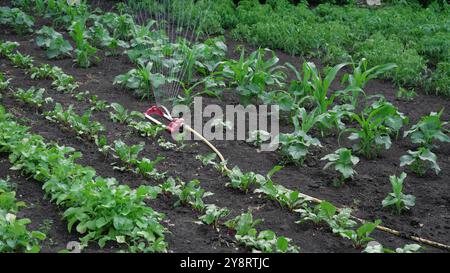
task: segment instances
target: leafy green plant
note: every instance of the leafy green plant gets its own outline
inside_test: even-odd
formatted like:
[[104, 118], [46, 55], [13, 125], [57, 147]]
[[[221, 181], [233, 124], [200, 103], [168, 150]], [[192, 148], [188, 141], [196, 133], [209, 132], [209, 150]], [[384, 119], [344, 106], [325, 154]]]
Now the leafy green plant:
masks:
[[443, 142], [450, 142], [450, 137], [448, 136], [449, 130], [444, 127], [449, 123], [441, 120], [440, 119], [443, 113], [443, 108], [439, 113], [433, 112], [426, 116], [423, 116], [418, 123], [411, 127], [410, 130], [404, 132], [404, 137], [410, 136], [412, 142], [429, 148], [433, 148], [433, 141], [437, 140]]
[[0, 41], [0, 56], [10, 58], [10, 57], [13, 53], [12, 52], [20, 45], [18, 42], [4, 41], [6, 42]]
[[[251, 102], [252, 99], [260, 97], [265, 91], [266, 87], [275, 85], [280, 87], [284, 86], [283, 81], [286, 77], [285, 73], [280, 70], [284, 67], [277, 65], [279, 58], [275, 56], [274, 52], [267, 49], [260, 49], [250, 54], [247, 59], [243, 48], [239, 61], [231, 60], [225, 61], [221, 64], [223, 76], [231, 80], [231, 84], [238, 86], [237, 91], [240, 97], [241, 102], [245, 105]], [[265, 57], [266, 52], [271, 52], [272, 57], [266, 60]]]
[[127, 170], [133, 170], [133, 166], [138, 164], [139, 160], [138, 161], [138, 157], [140, 153], [144, 148], [144, 143], [141, 143], [136, 145], [132, 145], [130, 146], [126, 144], [121, 140], [115, 140], [114, 143], [114, 157], [120, 159], [120, 161], [124, 163], [125, 165], [126, 166], [119, 167], [115, 166], [114, 168], [122, 171]]
[[217, 229], [218, 225], [219, 219], [227, 216], [230, 214], [230, 210], [226, 208], [220, 208], [213, 204], [207, 204], [206, 207], [204, 215], [200, 216], [199, 219], [204, 223], [208, 225], [213, 225], [214, 229]]
[[0, 72], [0, 90], [5, 90], [10, 84], [10, 79], [7, 79], [4, 74]]
[[187, 183], [183, 182], [178, 177], [176, 180], [171, 177], [170, 176], [162, 186], [163, 191], [170, 193], [177, 197], [178, 199], [174, 205], [174, 206], [185, 205], [190, 205], [195, 209], [199, 211], [204, 211], [206, 207], [204, 203], [203, 199], [209, 196], [213, 195], [213, 193], [205, 191], [200, 185], [200, 181], [196, 179], [192, 180]]
[[253, 252], [274, 253], [297, 253], [300, 249], [296, 246], [291, 244], [291, 239], [281, 236], [278, 237], [272, 230], [264, 230], [259, 232], [254, 228], [262, 221], [258, 219], [253, 221], [253, 215], [249, 212], [240, 215], [233, 219], [226, 222], [225, 225], [229, 228], [236, 231], [235, 239], [240, 243], [252, 248]]
[[419, 251], [423, 249], [420, 245], [416, 244], [408, 244], [400, 248], [400, 247], [395, 249], [395, 251], [391, 249], [385, 248], [380, 243], [375, 241], [372, 241], [368, 243], [366, 247], [363, 251], [365, 253], [416, 253], [421, 252]]
[[76, 21], [72, 23], [70, 34], [76, 44], [76, 61], [79, 66], [83, 68], [87, 68], [92, 65], [93, 59], [98, 60], [98, 57], [96, 57], [97, 49], [89, 44], [88, 39], [88, 34], [86, 30], [85, 23], [82, 19]]
[[108, 155], [109, 151], [112, 151], [112, 148], [108, 143], [107, 137], [104, 135], [100, 135], [102, 136], [96, 136], [94, 139], [95, 143], [98, 148], [98, 149], [102, 154], [106, 156]]
[[358, 140], [359, 142], [355, 144], [353, 149], [359, 153], [362, 154], [368, 158], [378, 155], [382, 147], [389, 149], [391, 145], [391, 140], [390, 135], [392, 131], [389, 125], [390, 118], [397, 115], [397, 110], [392, 104], [384, 104], [380, 106], [366, 108], [364, 112], [359, 115], [354, 113], [351, 116], [352, 119], [356, 120], [360, 128], [349, 128], [343, 131], [346, 132], [351, 132], [349, 139], [352, 140]]
[[91, 119], [91, 112], [89, 111], [84, 112], [81, 116], [75, 113], [73, 109], [73, 105], [69, 105], [69, 107], [65, 111], [60, 103], [56, 103], [54, 110], [46, 112], [45, 113], [46, 118], [51, 121], [61, 123], [66, 126], [74, 130], [78, 135], [82, 136], [86, 136], [89, 138], [95, 139], [99, 132], [104, 131], [103, 125], [98, 122]]
[[46, 92], [44, 88], [40, 88], [38, 89], [34, 87], [32, 87], [27, 90], [22, 90], [24, 89], [18, 88], [13, 94], [16, 98], [24, 102], [30, 104], [38, 106], [36, 107], [41, 107], [43, 104], [52, 102], [54, 100], [50, 97], [44, 97], [44, 93]]
[[166, 83], [174, 81], [169, 77], [167, 77], [160, 73], [152, 73], [153, 63], [149, 61], [145, 66], [140, 64], [138, 69], [133, 69], [125, 74], [119, 75], [114, 79], [114, 84], [119, 84], [134, 91], [141, 99], [148, 98], [152, 98], [153, 94], [157, 93], [162, 86]]
[[356, 226], [356, 222], [351, 219], [351, 209], [345, 208], [339, 211], [334, 205], [326, 201], [323, 201], [311, 209], [305, 202], [303, 207], [295, 211], [300, 212], [301, 216], [300, 220], [295, 223], [301, 224], [308, 221], [311, 221], [315, 224], [325, 223], [329, 226], [333, 233], [341, 235], [345, 232]]
[[148, 122], [140, 121], [130, 121], [129, 126], [133, 128], [140, 133], [141, 136], [155, 138], [158, 134], [160, 132], [165, 130], [162, 126]]
[[400, 166], [402, 167], [408, 165], [413, 172], [420, 176], [424, 176], [428, 169], [433, 170], [438, 175], [441, 169], [437, 163], [437, 156], [426, 147], [421, 147], [416, 151], [408, 150], [408, 154], [400, 157]]
[[66, 56], [70, 56], [70, 53], [73, 49], [70, 43], [66, 40], [65, 40], [61, 34], [57, 32], [51, 27], [44, 26], [36, 32], [37, 36], [36, 38], [36, 42], [38, 46], [47, 49], [47, 56], [49, 59], [60, 58]]
[[12, 189], [8, 178], [5, 180], [0, 178], [0, 253], [24, 252], [29, 253], [35, 253], [40, 251], [39, 243], [47, 237], [44, 233], [37, 231], [28, 231], [26, 226], [32, 222], [26, 218], [21, 219], [17, 217], [17, 214], [22, 207], [26, 207], [24, 202], [16, 200], [16, 193]]
[[48, 64], [42, 64], [41, 66], [33, 67], [30, 69], [31, 79], [35, 80], [40, 79], [47, 79], [51, 78], [56, 74], [54, 73], [59, 73], [54, 68]]
[[165, 158], [158, 156], [155, 160], [151, 160], [145, 157], [140, 160], [137, 161], [136, 166], [135, 172], [136, 172], [143, 175], [147, 177], [150, 177], [154, 179], [161, 179], [165, 177], [165, 173], [160, 173], [156, 168], [156, 164], [157, 164]]
[[[231, 182], [227, 182], [226, 185], [234, 189], [238, 189], [245, 192], [248, 192], [250, 186], [256, 184], [263, 179], [265, 178], [252, 172], [248, 172], [244, 173], [243, 174], [239, 167], [235, 166], [231, 171], [227, 173], [227, 175]], [[211, 159], [209, 158], [205, 158], [202, 160], [205, 164], [206, 163]]]
[[29, 69], [33, 67], [33, 58], [29, 55], [23, 55], [19, 52], [16, 53], [11, 55], [10, 59], [15, 66], [21, 68], [25, 69]]
[[261, 147], [261, 144], [271, 139], [269, 138], [271, 137], [269, 132], [262, 130], [256, 130], [251, 132], [250, 131], [249, 137], [246, 141], [246, 142], [251, 143], [256, 147]]
[[383, 207], [394, 207], [397, 213], [400, 214], [404, 211], [409, 209], [415, 205], [415, 197], [412, 195], [407, 195], [402, 192], [403, 188], [404, 179], [406, 178], [406, 173], [403, 173], [398, 177], [394, 175], [390, 176], [390, 180], [392, 187], [393, 192], [388, 194], [388, 195], [382, 202]]
[[329, 167], [334, 166], [334, 169], [341, 174], [340, 178], [335, 182], [336, 185], [340, 185], [346, 180], [353, 177], [354, 174], [356, 173], [353, 168], [359, 161], [358, 157], [352, 155], [351, 150], [344, 148], [340, 148], [333, 153], [327, 155], [320, 159], [329, 161], [324, 167], [324, 169], [328, 169]]
[[114, 112], [110, 112], [110, 117], [114, 122], [118, 122], [124, 124], [130, 123], [133, 119], [134, 118], [143, 116], [142, 115], [142, 114], [133, 110], [130, 114], [129, 111], [119, 103], [111, 103], [111, 105], [110, 105]]
[[381, 224], [381, 220], [377, 220], [374, 222], [367, 222], [362, 225], [355, 230], [348, 230], [341, 233], [342, 236], [347, 238], [353, 241], [354, 245], [357, 247], [363, 247], [369, 242], [374, 240], [373, 238], [369, 237], [371, 233], [375, 230], [377, 226]]
[[0, 7], [0, 25], [6, 25], [12, 27], [17, 34], [22, 35], [33, 31], [32, 27], [34, 26], [34, 19], [19, 9], [18, 8]]
[[278, 143], [281, 144], [280, 150], [279, 150], [281, 154], [288, 162], [292, 162], [296, 164], [303, 165], [305, 159], [308, 154], [311, 147], [322, 147], [322, 146], [319, 140], [309, 135], [302, 130], [298, 130], [293, 133], [287, 134], [280, 134], [278, 137]]
[[400, 87], [398, 91], [396, 93], [396, 98], [402, 100], [406, 101], [410, 101], [414, 100], [414, 99], [417, 95], [417, 93], [413, 90], [414, 89], [410, 90]]

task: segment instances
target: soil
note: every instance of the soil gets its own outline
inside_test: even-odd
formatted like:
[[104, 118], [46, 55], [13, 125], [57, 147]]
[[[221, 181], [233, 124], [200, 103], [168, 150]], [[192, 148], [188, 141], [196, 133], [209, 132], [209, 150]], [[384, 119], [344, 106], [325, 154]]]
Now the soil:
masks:
[[[384, 225], [412, 235], [416, 235], [450, 245], [450, 199], [448, 195], [450, 188], [450, 144], [439, 144], [439, 148], [435, 150], [442, 172], [438, 175], [429, 173], [424, 177], [418, 177], [408, 171], [404, 192], [416, 196], [416, 205], [411, 211], [401, 215], [394, 215], [391, 210], [381, 208], [381, 202], [391, 190], [389, 175], [399, 175], [404, 169], [399, 167], [399, 157], [414, 147], [408, 138], [401, 138], [402, 132], [390, 149], [381, 153], [380, 157], [370, 161], [360, 156], [361, 161], [355, 169], [358, 173], [354, 180], [339, 188], [333, 187], [330, 182], [336, 175], [332, 172], [322, 170], [324, 163], [318, 159], [332, 152], [339, 146], [336, 136], [319, 137], [324, 148], [310, 156], [303, 167], [288, 165], [273, 177], [274, 181], [289, 188], [329, 201], [338, 206], [351, 207], [355, 216], [370, 220], [381, 219]], [[202, 166], [194, 156], [211, 152], [202, 143], [187, 142], [187, 147], [180, 151], [167, 151], [158, 146], [155, 139], [144, 138], [133, 132], [126, 126], [112, 122], [106, 112], [94, 112], [93, 118], [103, 124], [109, 141], [121, 139], [130, 144], [145, 143], [145, 149], [142, 154], [151, 159], [159, 155], [165, 158], [157, 167], [184, 180], [199, 179], [203, 188], [215, 194], [205, 201], [233, 210], [229, 218], [251, 209], [256, 218], [264, 219], [259, 229], [270, 229], [281, 235], [292, 238], [294, 244], [300, 246], [302, 252], [359, 252], [350, 242], [333, 234], [325, 228], [307, 224], [295, 224], [299, 216], [253, 193], [246, 194], [224, 187], [228, 180], [211, 168]], [[32, 55], [36, 65], [43, 63], [59, 66], [68, 74], [74, 76], [80, 85], [79, 91], [88, 91], [109, 102], [118, 102], [130, 110], [145, 111], [153, 102], [139, 100], [131, 92], [112, 84], [115, 76], [122, 74], [135, 67], [125, 55], [115, 57], [101, 55], [101, 60], [93, 67], [86, 69], [78, 68], [71, 59], [47, 60], [44, 51], [35, 44], [33, 35], [17, 36], [8, 29], [1, 29], [0, 39], [20, 42], [20, 53]], [[216, 231], [208, 226], [198, 224], [198, 214], [187, 207], [173, 207], [174, 199], [162, 196], [148, 202], [151, 207], [166, 214], [165, 224], [170, 231], [166, 238], [171, 252], [244, 252], [249, 250], [235, 245], [226, 230]], [[2, 104], [25, 124], [29, 125], [31, 131], [59, 144], [73, 147], [83, 154], [79, 164], [94, 167], [101, 176], [112, 177], [133, 188], [143, 184], [156, 185], [161, 182], [114, 170], [111, 165], [114, 160], [103, 156], [89, 140], [81, 139], [71, 132], [46, 120], [41, 111], [17, 101], [5, 92]], [[49, 219], [53, 222], [43, 251], [54, 252], [60, 250], [70, 241], [76, 240], [78, 235], [67, 231], [65, 222], [61, 220], [61, 211], [46, 199], [39, 183], [10, 170], [5, 155], [1, 155], [0, 178], [9, 175], [16, 184], [19, 198], [33, 206], [23, 210], [24, 216], [32, 220], [32, 226], [37, 228]], [[229, 166], [239, 166], [242, 170], [265, 174], [274, 166], [280, 163], [281, 157], [275, 152], [257, 152], [255, 148], [242, 141], [212, 141], [228, 160]], [[420, 89], [418, 97], [411, 102], [399, 101], [395, 99], [396, 88], [390, 81], [372, 80], [365, 90], [369, 95], [382, 94], [410, 118], [410, 124], [415, 124], [422, 116], [444, 108], [449, 110], [450, 102], [440, 97], [424, 94]], [[44, 87], [52, 98], [66, 107], [71, 103], [79, 114], [89, 107], [87, 103], [77, 101], [69, 95], [56, 92], [47, 80], [32, 81], [21, 69], [14, 68], [9, 61], [0, 58], [0, 70], [12, 79], [13, 88]], [[385, 246], [391, 248], [402, 246], [412, 241], [377, 231], [372, 236]], [[220, 105], [235, 104], [239, 101], [226, 90], [222, 99], [204, 98], [204, 105], [215, 103]], [[281, 63], [290, 62], [298, 68], [303, 60], [299, 57], [291, 56], [280, 51], [275, 51]], [[228, 58], [239, 58], [238, 53], [234, 49], [241, 44], [227, 38]], [[340, 146], [350, 147], [350, 143], [342, 136]], [[86, 251], [102, 251], [93, 243]], [[35, 30], [49, 21], [37, 20]], [[281, 123], [281, 131], [291, 131], [290, 126]], [[442, 250], [426, 246], [426, 251], [437, 252]], [[443, 120], [449, 120], [449, 111], [444, 111]], [[107, 251], [117, 251], [116, 246], [108, 246]], [[335, 82], [331, 88], [337, 90], [341, 87]], [[309, 60], [320, 66], [319, 60]], [[242, 44], [250, 50], [255, 50], [250, 46]], [[164, 133], [165, 138], [170, 139], [170, 135]]]

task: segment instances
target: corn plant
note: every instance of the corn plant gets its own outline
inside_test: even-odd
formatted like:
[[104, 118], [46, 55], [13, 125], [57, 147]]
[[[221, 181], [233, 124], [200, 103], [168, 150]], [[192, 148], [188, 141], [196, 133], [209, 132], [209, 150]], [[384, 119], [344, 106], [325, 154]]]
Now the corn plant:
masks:
[[353, 73], [351, 74], [346, 73], [342, 79], [342, 83], [348, 82], [348, 87], [343, 91], [344, 95], [344, 98], [348, 101], [355, 107], [358, 105], [358, 98], [360, 93], [363, 93], [367, 83], [371, 80], [374, 79], [390, 70], [397, 68], [396, 64], [388, 63], [390, 64], [379, 65], [369, 68], [367, 59], [362, 58], [358, 64], [353, 63]]
[[340, 70], [348, 64], [346, 63], [340, 64], [335, 66], [329, 70], [323, 79], [322, 78], [316, 67], [313, 63], [309, 63], [305, 67], [311, 71], [308, 74], [312, 75], [308, 83], [310, 86], [312, 93], [306, 98], [313, 102], [320, 111], [319, 113], [326, 113], [328, 109], [333, 103], [335, 98], [335, 94], [329, 95], [329, 89], [331, 84], [334, 80]]
[[448, 134], [450, 130], [444, 127], [449, 123], [445, 121], [441, 121], [441, 117], [443, 113], [443, 108], [439, 113], [433, 112], [426, 116], [423, 116], [418, 123], [411, 127], [410, 130], [404, 132], [404, 137], [410, 136], [412, 142], [431, 149], [433, 146], [433, 141], [450, 142], [450, 138]]
[[323, 168], [324, 170], [329, 168], [333, 166], [335, 170], [341, 174], [338, 180], [335, 181], [335, 185], [341, 185], [346, 180], [353, 177], [356, 172], [353, 168], [359, 161], [358, 157], [352, 155], [351, 150], [344, 148], [340, 148], [333, 153], [327, 155], [320, 159], [329, 161]]
[[27, 90], [22, 90], [24, 89], [18, 88], [13, 94], [13, 96], [17, 98], [19, 100], [25, 103], [34, 105], [40, 108], [43, 104], [52, 102], [54, 100], [50, 97], [45, 98], [44, 96], [45, 91], [46, 92], [44, 88], [40, 88], [38, 89], [34, 87], [32, 87]]
[[204, 215], [200, 216], [199, 219], [204, 223], [208, 225], [213, 225], [213, 228], [217, 230], [218, 226], [219, 219], [227, 216], [230, 214], [230, 210], [226, 208], [220, 208], [213, 204], [207, 204], [206, 207]]
[[394, 175], [390, 176], [390, 180], [392, 187], [393, 192], [388, 194], [388, 195], [382, 202], [382, 207], [393, 207], [398, 214], [401, 214], [403, 211], [408, 210], [415, 205], [415, 197], [412, 195], [407, 195], [402, 192], [403, 188], [404, 179], [406, 178], [406, 173], [403, 173], [398, 177]]
[[89, 44], [88, 39], [88, 34], [85, 25], [86, 21], [80, 19], [72, 23], [70, 34], [76, 44], [76, 62], [79, 66], [83, 68], [87, 68], [91, 66], [94, 59], [97, 60], [99, 59], [94, 55], [97, 53], [97, 49]]
[[70, 56], [70, 53], [73, 49], [70, 43], [66, 40], [65, 40], [61, 34], [57, 32], [51, 27], [44, 26], [36, 32], [37, 35], [36, 40], [36, 44], [40, 47], [44, 47], [47, 51], [47, 56], [49, 59], [60, 58], [66, 56]]
[[408, 150], [408, 154], [400, 157], [400, 166], [402, 167], [407, 165], [414, 173], [420, 176], [424, 176], [428, 169], [433, 170], [437, 175], [441, 170], [437, 162], [437, 156], [429, 149], [425, 147], [419, 147], [417, 151]]

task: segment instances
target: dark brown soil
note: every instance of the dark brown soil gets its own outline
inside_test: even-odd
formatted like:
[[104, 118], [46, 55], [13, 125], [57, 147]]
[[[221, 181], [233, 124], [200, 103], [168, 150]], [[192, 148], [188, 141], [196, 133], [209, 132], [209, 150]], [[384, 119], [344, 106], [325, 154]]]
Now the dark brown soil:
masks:
[[[320, 138], [324, 148], [308, 159], [305, 167], [287, 166], [274, 176], [274, 181], [289, 188], [329, 201], [339, 206], [352, 207], [356, 216], [370, 220], [381, 219], [385, 225], [410, 234], [416, 234], [429, 239], [449, 244], [450, 214], [449, 182], [450, 162], [450, 144], [442, 144], [436, 151], [442, 171], [439, 176], [430, 174], [421, 179], [408, 171], [404, 192], [417, 196], [416, 205], [410, 212], [400, 216], [381, 208], [381, 202], [391, 190], [388, 176], [403, 171], [399, 166], [399, 157], [414, 147], [408, 139], [399, 138], [395, 140], [391, 149], [383, 152], [379, 158], [372, 160], [362, 158], [356, 169], [358, 174], [353, 181], [340, 188], [330, 186], [334, 174], [321, 169], [324, 164], [318, 159], [338, 148], [337, 137]], [[226, 180], [217, 171], [204, 167], [194, 158], [196, 154], [205, 154], [210, 152], [204, 145], [192, 142], [182, 152], [166, 151], [157, 146], [155, 139], [145, 139], [132, 132], [125, 126], [112, 122], [106, 113], [94, 113], [94, 118], [105, 126], [109, 141], [121, 138], [129, 144], [146, 143], [143, 155], [152, 159], [159, 155], [166, 157], [158, 168], [184, 180], [199, 179], [205, 189], [214, 193], [206, 202], [230, 208], [234, 216], [251, 208], [255, 217], [265, 219], [260, 229], [271, 229], [277, 233], [288, 237], [305, 252], [356, 252], [349, 241], [336, 236], [328, 231], [309, 224], [294, 224], [299, 216], [277, 206], [274, 202], [261, 199], [255, 194], [244, 194], [225, 187]], [[94, 68], [80, 69], [69, 59], [51, 61], [46, 59], [45, 52], [36, 46], [32, 35], [17, 36], [3, 29], [0, 33], [0, 39], [20, 42], [20, 52], [34, 56], [36, 64], [43, 63], [60, 66], [68, 74], [73, 75], [80, 84], [79, 92], [87, 90], [110, 102], [117, 102], [132, 110], [143, 111], [153, 103], [135, 98], [130, 92], [112, 84], [114, 77], [134, 67], [125, 56], [113, 57], [101, 56], [102, 60]], [[172, 208], [173, 201], [163, 196], [148, 203], [155, 209], [168, 215], [166, 225], [171, 232], [167, 239], [170, 251], [179, 252], [224, 252], [245, 251], [235, 247], [225, 231], [216, 232], [210, 227], [196, 224], [198, 214], [187, 207]], [[110, 164], [113, 160], [102, 156], [91, 142], [76, 137], [73, 133], [45, 120], [37, 109], [22, 104], [6, 95], [1, 103], [31, 127], [32, 131], [60, 144], [71, 146], [84, 153], [80, 163], [94, 167], [99, 175], [116, 178], [122, 183], [135, 187], [141, 184], [155, 185], [161, 182], [143, 178], [137, 175], [115, 171]], [[67, 241], [76, 239], [77, 234], [69, 234], [57, 208], [44, 199], [38, 182], [28, 180], [9, 170], [7, 164], [1, 164], [0, 177], [10, 175], [17, 180], [20, 197], [25, 201], [36, 205], [24, 211], [25, 216], [31, 218], [35, 228], [47, 218], [54, 222], [48, 236], [55, 244], [47, 243], [43, 250], [54, 252], [63, 248]], [[241, 141], [218, 141], [214, 142], [228, 160], [230, 166], [238, 165], [241, 169], [264, 174], [280, 162], [280, 157], [274, 152], [257, 153], [254, 148]], [[420, 94], [413, 102], [404, 102], [395, 100], [396, 89], [390, 82], [373, 80], [366, 89], [367, 94], [383, 94], [410, 118], [410, 124], [416, 123], [423, 114], [449, 107], [450, 102], [438, 97]], [[20, 69], [16, 69], [6, 60], [0, 58], [0, 70], [13, 78], [12, 84], [14, 88], [35, 86], [46, 88], [48, 95], [64, 105], [75, 104], [75, 110], [82, 113], [89, 105], [77, 101], [69, 95], [59, 93], [52, 89], [49, 81], [33, 81]], [[377, 231], [372, 236], [387, 247], [394, 248], [413, 242]], [[204, 103], [213, 102], [222, 105], [236, 103], [236, 99], [227, 92], [222, 101], [205, 97]], [[276, 51], [281, 63], [289, 62], [299, 66], [301, 59]], [[236, 58], [238, 53], [233, 50], [237, 45], [231, 40], [227, 40], [230, 57]], [[349, 143], [343, 137], [340, 145], [349, 147]], [[449, 120], [449, 114], [447, 110], [442, 118]], [[283, 125], [282, 131], [290, 131], [289, 126]], [[440, 251], [427, 246], [427, 251]], [[37, 29], [42, 22], [37, 22]], [[334, 89], [340, 88], [336, 83]], [[88, 251], [99, 251], [94, 248]]]

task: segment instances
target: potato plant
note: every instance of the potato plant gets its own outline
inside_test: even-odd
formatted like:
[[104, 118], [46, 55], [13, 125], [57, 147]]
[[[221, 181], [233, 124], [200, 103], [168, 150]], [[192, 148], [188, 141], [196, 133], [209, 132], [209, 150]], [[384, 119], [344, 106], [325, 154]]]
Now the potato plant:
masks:
[[320, 160], [327, 160], [328, 162], [323, 169], [327, 169], [333, 166], [335, 170], [341, 174], [339, 178], [335, 181], [335, 185], [340, 185], [346, 180], [353, 177], [356, 172], [353, 168], [359, 161], [358, 157], [352, 155], [351, 150], [345, 148], [340, 148], [333, 153], [325, 156]]
[[434, 171], [437, 176], [441, 170], [437, 162], [437, 156], [426, 147], [421, 147], [416, 151], [408, 150], [407, 154], [400, 157], [400, 167], [406, 166], [410, 166], [408, 167], [416, 174], [420, 176], [424, 176], [426, 172], [430, 169]]

